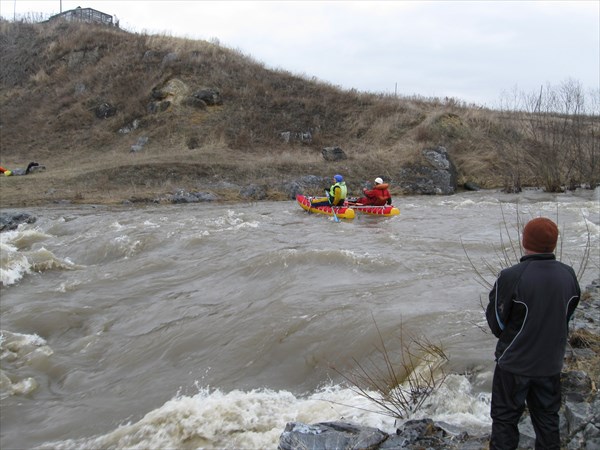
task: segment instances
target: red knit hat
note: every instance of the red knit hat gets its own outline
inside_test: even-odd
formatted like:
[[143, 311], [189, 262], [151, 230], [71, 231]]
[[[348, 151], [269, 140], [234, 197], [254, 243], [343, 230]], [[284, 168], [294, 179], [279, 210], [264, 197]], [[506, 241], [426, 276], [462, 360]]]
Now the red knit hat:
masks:
[[557, 226], [554, 222], [546, 218], [540, 217], [531, 220], [526, 225], [523, 231], [523, 235], [522, 244], [525, 249], [537, 253], [552, 253], [556, 246], [559, 231]]

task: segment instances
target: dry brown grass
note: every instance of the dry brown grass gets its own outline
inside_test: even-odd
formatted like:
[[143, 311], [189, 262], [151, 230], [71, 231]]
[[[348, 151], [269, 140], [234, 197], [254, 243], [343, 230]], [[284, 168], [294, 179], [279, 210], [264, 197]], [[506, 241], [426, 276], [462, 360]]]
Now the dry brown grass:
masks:
[[567, 368], [571, 370], [578, 370], [586, 372], [594, 384], [593, 388], [596, 390], [600, 385], [600, 336], [585, 329], [574, 330], [569, 339], [569, 343], [573, 348], [580, 349], [589, 349], [589, 357], [583, 357], [571, 358], [567, 360]]
[[[34, 196], [51, 185], [52, 192], [75, 191], [80, 202], [97, 196], [93, 187], [113, 182], [100, 173], [128, 171], [130, 190], [161, 192], [176, 185], [185, 185], [196, 172], [217, 173], [223, 179], [260, 177], [260, 181], [291, 179], [308, 174], [327, 176], [340, 170], [356, 188], [377, 174], [394, 182], [403, 166], [421, 160], [422, 148], [444, 145], [455, 162], [461, 181], [474, 181], [485, 187], [502, 187], [517, 177], [523, 185], [538, 183], [532, 156], [540, 145], [523, 138], [525, 118], [472, 107], [453, 99], [397, 98], [393, 96], [342, 90], [329, 84], [282, 70], [267, 70], [262, 63], [216, 42], [199, 41], [163, 35], [131, 34], [115, 28], [65, 23], [14, 23], [1, 20], [0, 25], [0, 164], [5, 167], [25, 167], [30, 160], [46, 165], [49, 173], [2, 181], [1, 207], [39, 202], [48, 196]], [[219, 90], [223, 104], [197, 109], [184, 103], [185, 96], [205, 87]], [[150, 112], [154, 92], [171, 84], [180, 87], [166, 99], [172, 103], [157, 112]], [[321, 157], [322, 147], [341, 146], [350, 158], [339, 163], [326, 163]], [[135, 174], [127, 168], [132, 165], [142, 167], [179, 167], [176, 172], [163, 171], [153, 180], [145, 180], [146, 169]], [[284, 142], [280, 133], [311, 132], [312, 142]], [[99, 119], [94, 112], [103, 102], [114, 106], [116, 115]], [[143, 151], [131, 156], [129, 149], [141, 135], [149, 139]], [[116, 196], [125, 195], [120, 184], [104, 186], [103, 192]], [[140, 127], [127, 135], [118, 131], [136, 120]], [[174, 178], [159, 182], [170, 172]], [[598, 156], [592, 147], [589, 158]]]

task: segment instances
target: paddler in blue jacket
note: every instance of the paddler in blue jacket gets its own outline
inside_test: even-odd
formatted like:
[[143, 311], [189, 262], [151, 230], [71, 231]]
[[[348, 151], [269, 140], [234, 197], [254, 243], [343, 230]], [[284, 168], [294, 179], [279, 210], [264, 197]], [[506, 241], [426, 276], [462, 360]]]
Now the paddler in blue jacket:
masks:
[[311, 206], [343, 206], [347, 195], [347, 187], [343, 179], [342, 175], [336, 174], [333, 178], [334, 183], [326, 193], [327, 197], [323, 198], [316, 198], [311, 200]]

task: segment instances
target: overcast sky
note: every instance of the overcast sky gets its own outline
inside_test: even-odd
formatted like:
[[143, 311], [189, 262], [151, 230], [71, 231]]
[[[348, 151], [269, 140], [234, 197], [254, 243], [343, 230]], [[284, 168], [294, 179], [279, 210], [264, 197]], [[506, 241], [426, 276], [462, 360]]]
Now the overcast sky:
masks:
[[89, 7], [117, 17], [122, 28], [135, 33], [162, 34], [193, 39], [217, 39], [221, 44], [238, 50], [271, 68], [281, 69], [327, 82], [345, 89], [423, 97], [452, 97], [465, 102], [497, 107], [507, 92], [538, 92], [541, 85], [557, 86], [569, 79], [580, 82], [586, 91], [600, 89], [600, 0], [534, 1], [454, 1], [450, 0], [428, 1], [280, 1], [74, 0], [0, 0], [0, 14], [8, 20], [30, 13], [50, 14], [81, 7]]

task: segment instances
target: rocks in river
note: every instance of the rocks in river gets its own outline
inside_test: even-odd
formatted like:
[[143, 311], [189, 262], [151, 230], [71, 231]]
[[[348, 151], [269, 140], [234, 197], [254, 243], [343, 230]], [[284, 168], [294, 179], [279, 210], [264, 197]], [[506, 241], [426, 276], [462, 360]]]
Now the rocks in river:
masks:
[[37, 219], [37, 218], [27, 213], [17, 212], [19, 213], [6, 213], [2, 212], [4, 213], [0, 213], [0, 232], [5, 231], [15, 230], [20, 224], [25, 223], [34, 223]]
[[310, 425], [294, 422], [288, 423], [280, 438], [278, 450], [293, 450], [300, 449], [323, 450], [346, 449], [365, 450], [420, 449], [471, 450], [486, 448], [488, 436], [471, 437], [465, 432], [456, 432], [449, 427], [444, 428], [444, 424], [436, 424], [431, 419], [409, 420], [399, 428], [395, 434], [389, 434], [375, 428], [359, 426], [343, 422], [327, 422]]

